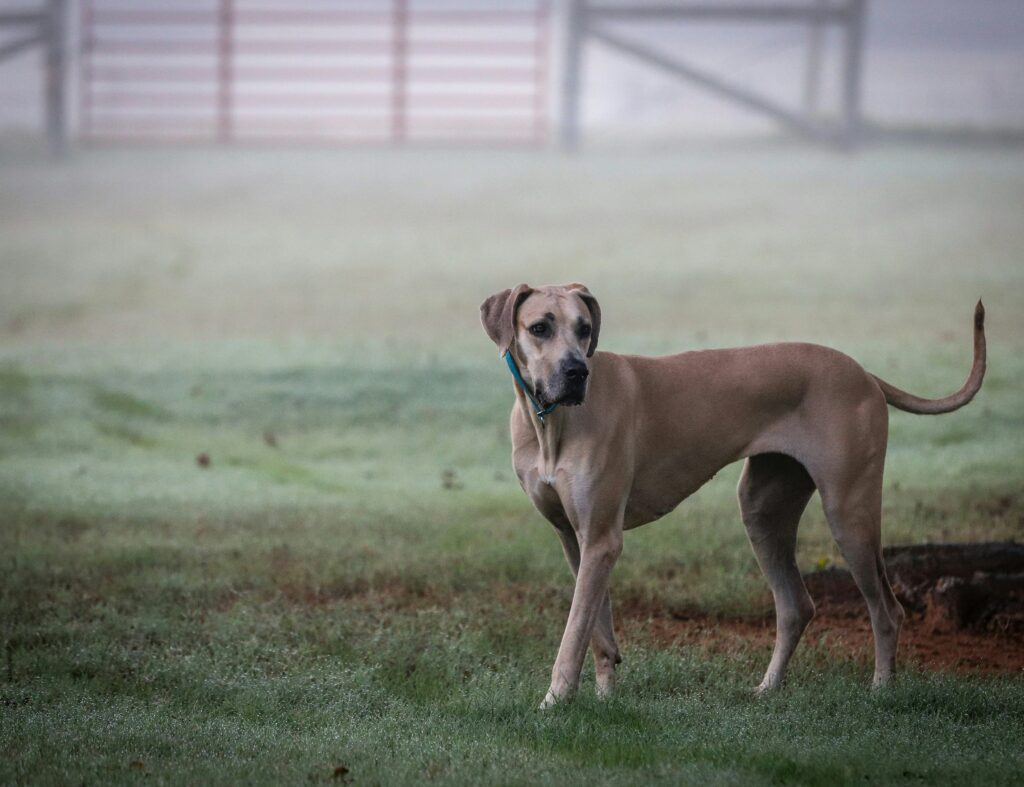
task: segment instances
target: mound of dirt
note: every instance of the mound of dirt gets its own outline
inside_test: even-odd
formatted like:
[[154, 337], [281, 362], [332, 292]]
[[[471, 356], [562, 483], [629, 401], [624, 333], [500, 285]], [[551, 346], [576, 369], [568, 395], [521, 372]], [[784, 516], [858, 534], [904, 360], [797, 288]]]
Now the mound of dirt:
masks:
[[[926, 626], [936, 633], [967, 630], [993, 633], [1024, 632], [1024, 545], [1013, 542], [990, 542], [969, 544], [931, 544], [889, 547], [883, 550], [887, 573], [898, 598], [907, 610], [921, 614]], [[848, 570], [832, 567], [804, 576], [811, 596], [837, 602], [856, 601], [861, 597]]]

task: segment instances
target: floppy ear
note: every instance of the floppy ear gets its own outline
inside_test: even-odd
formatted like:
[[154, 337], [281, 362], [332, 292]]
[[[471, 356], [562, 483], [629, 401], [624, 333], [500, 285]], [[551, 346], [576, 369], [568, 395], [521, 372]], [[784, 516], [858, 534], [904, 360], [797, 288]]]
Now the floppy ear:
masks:
[[601, 324], [601, 311], [600, 306], [596, 298], [590, 292], [585, 285], [578, 283], [572, 283], [565, 287], [579, 296], [585, 303], [590, 313], [591, 319], [591, 331], [590, 342], [587, 353], [587, 357], [592, 357], [597, 348]]
[[534, 291], [530, 286], [524, 283], [514, 288], [504, 290], [487, 298], [480, 306], [481, 322], [487, 334], [498, 347], [503, 355], [514, 340], [516, 311], [523, 300]]

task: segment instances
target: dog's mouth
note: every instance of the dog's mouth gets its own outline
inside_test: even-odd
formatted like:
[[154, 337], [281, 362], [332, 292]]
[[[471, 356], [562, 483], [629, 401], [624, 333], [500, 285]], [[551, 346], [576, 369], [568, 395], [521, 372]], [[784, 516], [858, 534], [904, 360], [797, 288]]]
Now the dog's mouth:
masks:
[[575, 390], [568, 392], [558, 400], [558, 404], [565, 406], [577, 406], [583, 404], [585, 397], [585, 385], [579, 387], [579, 390]]
[[557, 395], [553, 395], [542, 385], [537, 386], [536, 397], [541, 406], [546, 408], [553, 405], [566, 406], [578, 406], [584, 403], [587, 388], [586, 381], [580, 383], [564, 385]]

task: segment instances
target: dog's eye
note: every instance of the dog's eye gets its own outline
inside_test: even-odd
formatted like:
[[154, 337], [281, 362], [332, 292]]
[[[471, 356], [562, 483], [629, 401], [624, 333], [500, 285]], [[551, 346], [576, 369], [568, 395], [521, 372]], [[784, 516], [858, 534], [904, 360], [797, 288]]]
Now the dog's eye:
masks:
[[531, 326], [529, 329], [532, 334], [539, 337], [547, 336], [549, 332], [549, 328], [547, 324], [542, 321]]
[[577, 329], [577, 333], [580, 339], [585, 339], [591, 336], [592, 330], [591, 325], [583, 323], [579, 325]]

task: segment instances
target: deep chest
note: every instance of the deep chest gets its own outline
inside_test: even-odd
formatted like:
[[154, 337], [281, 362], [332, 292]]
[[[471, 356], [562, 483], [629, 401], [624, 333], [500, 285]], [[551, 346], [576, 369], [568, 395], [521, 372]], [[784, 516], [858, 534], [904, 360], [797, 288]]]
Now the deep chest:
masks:
[[549, 520], [558, 522], [565, 518], [565, 512], [559, 490], [570, 480], [571, 469], [552, 461], [546, 462], [538, 444], [533, 441], [513, 447], [513, 465], [521, 487], [539, 511]]

